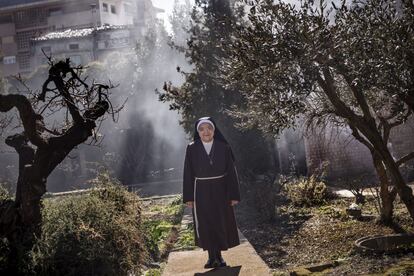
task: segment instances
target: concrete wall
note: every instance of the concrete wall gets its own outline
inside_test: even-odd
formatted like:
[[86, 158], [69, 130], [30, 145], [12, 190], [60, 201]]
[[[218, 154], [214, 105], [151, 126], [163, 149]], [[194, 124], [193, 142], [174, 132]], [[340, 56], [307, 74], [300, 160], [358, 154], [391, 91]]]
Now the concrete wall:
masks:
[[17, 53], [17, 48], [16, 41], [14, 24], [10, 23], [8, 24], [0, 24], [0, 42], [1, 40], [0, 47], [1, 55], [4, 56], [9, 56], [16, 55]]
[[13, 23], [7, 23], [5, 24], [0, 24], [0, 37], [1, 41], [0, 46], [0, 52], [2, 57], [6, 57], [15, 56], [17, 61], [13, 64], [4, 64], [3, 58], [0, 59], [0, 75], [9, 72], [17, 72], [18, 68], [17, 59], [17, 45], [15, 41], [16, 37], [15, 36], [16, 30], [15, 32], [15, 27]]
[[16, 32], [14, 23], [6, 23], [4, 24], [0, 24], [0, 35], [1, 37], [6, 36], [10, 36], [15, 34]]
[[[71, 39], [67, 39], [44, 41], [39, 41], [35, 43], [34, 50], [34, 55], [33, 59], [35, 62], [35, 68], [39, 66], [47, 63], [47, 59], [42, 52], [42, 48], [47, 47], [51, 47], [51, 53], [53, 57], [57, 59], [62, 58], [68, 58], [76, 56], [80, 56], [80, 63], [84, 64], [88, 63], [94, 59], [93, 54], [93, 42], [91, 37], [83, 37], [85, 38]], [[69, 47], [70, 44], [79, 44], [79, 49], [71, 50]]]
[[74, 13], [67, 13], [59, 15], [50, 16], [48, 19], [48, 25], [51, 26], [55, 26], [55, 29], [58, 30], [63, 29], [67, 29], [75, 27], [79, 28], [80, 26], [85, 27], [92, 27], [94, 23], [94, 20], [95, 16], [97, 21], [98, 17], [99, 17], [96, 13], [94, 14], [89, 10], [85, 11], [81, 11]]
[[[99, 0], [100, 22], [101, 20], [102, 25], [108, 24], [109, 25], [129, 25], [133, 24], [133, 16], [129, 14], [125, 11], [124, 5], [124, 1], [114, 0]], [[105, 11], [104, 12], [104, 4], [107, 4], [109, 10]], [[111, 5], [115, 7], [115, 12], [117, 13], [113, 13], [111, 9]]]

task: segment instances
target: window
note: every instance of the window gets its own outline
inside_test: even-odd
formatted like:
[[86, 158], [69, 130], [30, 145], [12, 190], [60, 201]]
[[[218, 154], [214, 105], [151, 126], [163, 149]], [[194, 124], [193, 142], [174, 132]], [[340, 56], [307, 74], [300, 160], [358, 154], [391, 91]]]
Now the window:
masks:
[[28, 31], [18, 32], [16, 35], [17, 45], [19, 50], [24, 49], [29, 49], [30, 45], [30, 39], [36, 36], [38, 32], [35, 30], [30, 30], [32, 31]]
[[98, 44], [98, 49], [105, 49], [105, 43], [103, 41], [99, 41]]
[[29, 69], [30, 67], [30, 52], [26, 52], [24, 53], [20, 53], [17, 58], [19, 64], [19, 68], [22, 69]]
[[3, 59], [3, 64], [15, 64], [16, 62], [16, 56], [4, 56]]
[[107, 3], [104, 3], [102, 4], [103, 12], [108, 12], [108, 4]]
[[6, 36], [1, 38], [1, 43], [4, 44], [14, 43], [14, 36]]
[[20, 29], [30, 27], [30, 28], [42, 26], [47, 26], [48, 22], [47, 18], [49, 14], [49, 10], [45, 8], [34, 8], [30, 9], [20, 10], [14, 13], [14, 21], [16, 28], [16, 29]]
[[113, 5], [111, 5], [111, 13], [116, 14], [116, 7]]
[[72, 50], [78, 50], [79, 48], [79, 44], [75, 44], [71, 43], [73, 44], [69, 44], [69, 49]]
[[49, 15], [51, 16], [55, 16], [63, 14], [63, 12], [61, 8], [53, 8], [49, 9]]
[[12, 16], [13, 15], [8, 14], [10, 15], [4, 15], [0, 16], [0, 24], [2, 24], [13, 23]]
[[134, 10], [131, 4], [128, 3], [124, 3], [124, 11], [126, 15], [134, 15]]
[[81, 65], [82, 61], [81, 56], [77, 55], [73, 55], [75, 56], [70, 56], [69, 58], [71, 63], [76, 66], [77, 66]]

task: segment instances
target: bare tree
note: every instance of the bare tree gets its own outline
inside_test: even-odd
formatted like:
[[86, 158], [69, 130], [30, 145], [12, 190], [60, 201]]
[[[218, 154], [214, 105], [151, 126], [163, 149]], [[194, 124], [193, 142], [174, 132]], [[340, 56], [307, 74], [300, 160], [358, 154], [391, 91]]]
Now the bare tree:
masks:
[[[50, 59], [49, 76], [43, 84], [41, 93], [35, 97], [26, 96], [21, 94], [0, 94], [0, 111], [6, 113], [16, 107], [24, 132], [8, 136], [5, 143], [15, 149], [19, 156], [19, 174], [17, 182], [15, 200], [3, 203], [0, 207], [0, 236], [7, 238], [11, 246], [10, 267], [12, 268], [28, 249], [29, 251], [33, 243], [33, 236], [40, 236], [41, 216], [41, 200], [46, 191], [46, 182], [48, 177], [58, 164], [62, 162], [75, 147], [92, 137], [97, 126], [97, 121], [104, 119], [105, 112], [114, 116], [120, 109], [115, 110], [109, 99], [109, 91], [114, 86], [97, 83], [87, 84], [85, 78], [81, 79], [82, 67], [72, 67], [69, 59], [55, 63]], [[43, 115], [48, 110], [50, 115], [63, 110], [65, 115], [64, 123], [57, 128], [49, 129], [45, 123], [45, 119]]]

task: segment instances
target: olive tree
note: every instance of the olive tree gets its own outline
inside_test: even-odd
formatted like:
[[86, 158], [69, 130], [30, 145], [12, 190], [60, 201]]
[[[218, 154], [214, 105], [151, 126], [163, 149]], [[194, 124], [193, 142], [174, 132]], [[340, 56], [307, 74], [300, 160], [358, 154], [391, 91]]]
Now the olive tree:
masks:
[[[317, 5], [311, 0], [305, 0], [297, 5], [271, 0], [257, 0], [244, 4], [250, 8], [246, 19], [240, 19], [235, 25], [232, 44], [225, 45], [228, 55], [222, 66], [225, 81], [230, 85], [239, 87], [247, 102], [246, 108], [233, 110], [233, 115], [241, 119], [243, 126], [247, 127], [256, 125], [267, 132], [278, 134], [282, 129], [296, 125], [300, 118], [304, 120], [307, 126], [319, 126], [331, 123], [350, 128], [353, 136], [370, 150], [381, 184], [381, 193], [382, 205], [381, 218], [385, 223], [392, 220], [393, 201], [397, 192], [405, 205], [414, 220], [414, 199], [411, 188], [405, 183], [399, 167], [414, 157], [412, 152], [398, 160], [394, 160], [387, 145], [392, 128], [405, 123], [413, 111], [411, 103], [413, 95], [413, 37], [412, 2], [403, 0], [399, 7], [389, 0], [369, 0], [362, 4], [358, 1], [338, 4], [331, 2], [329, 6], [322, 0]], [[391, 183], [395, 187], [390, 190]]]

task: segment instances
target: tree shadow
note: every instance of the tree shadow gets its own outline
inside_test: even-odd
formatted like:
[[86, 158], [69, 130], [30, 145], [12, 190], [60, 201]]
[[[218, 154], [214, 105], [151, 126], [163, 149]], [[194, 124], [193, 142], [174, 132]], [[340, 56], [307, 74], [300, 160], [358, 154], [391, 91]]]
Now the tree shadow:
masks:
[[237, 276], [241, 273], [240, 272], [242, 266], [236, 266], [232, 267], [230, 266], [226, 266], [228, 267], [215, 268], [206, 272], [200, 273], [195, 273], [194, 276]]
[[407, 232], [399, 223], [394, 221], [394, 222], [391, 223], [387, 225], [390, 228], [396, 233], [403, 234], [407, 233]]
[[[283, 267], [286, 261], [285, 257], [289, 254], [285, 251], [284, 244], [284, 240], [288, 237], [295, 235], [305, 222], [312, 217], [310, 214], [305, 212], [291, 211], [284, 213], [277, 212], [274, 219], [264, 219], [258, 211], [250, 205], [242, 202], [241, 203], [236, 211], [237, 220], [239, 229], [266, 263], [272, 267]], [[277, 196], [276, 200], [278, 206], [286, 205], [287, 203], [283, 197]]]

